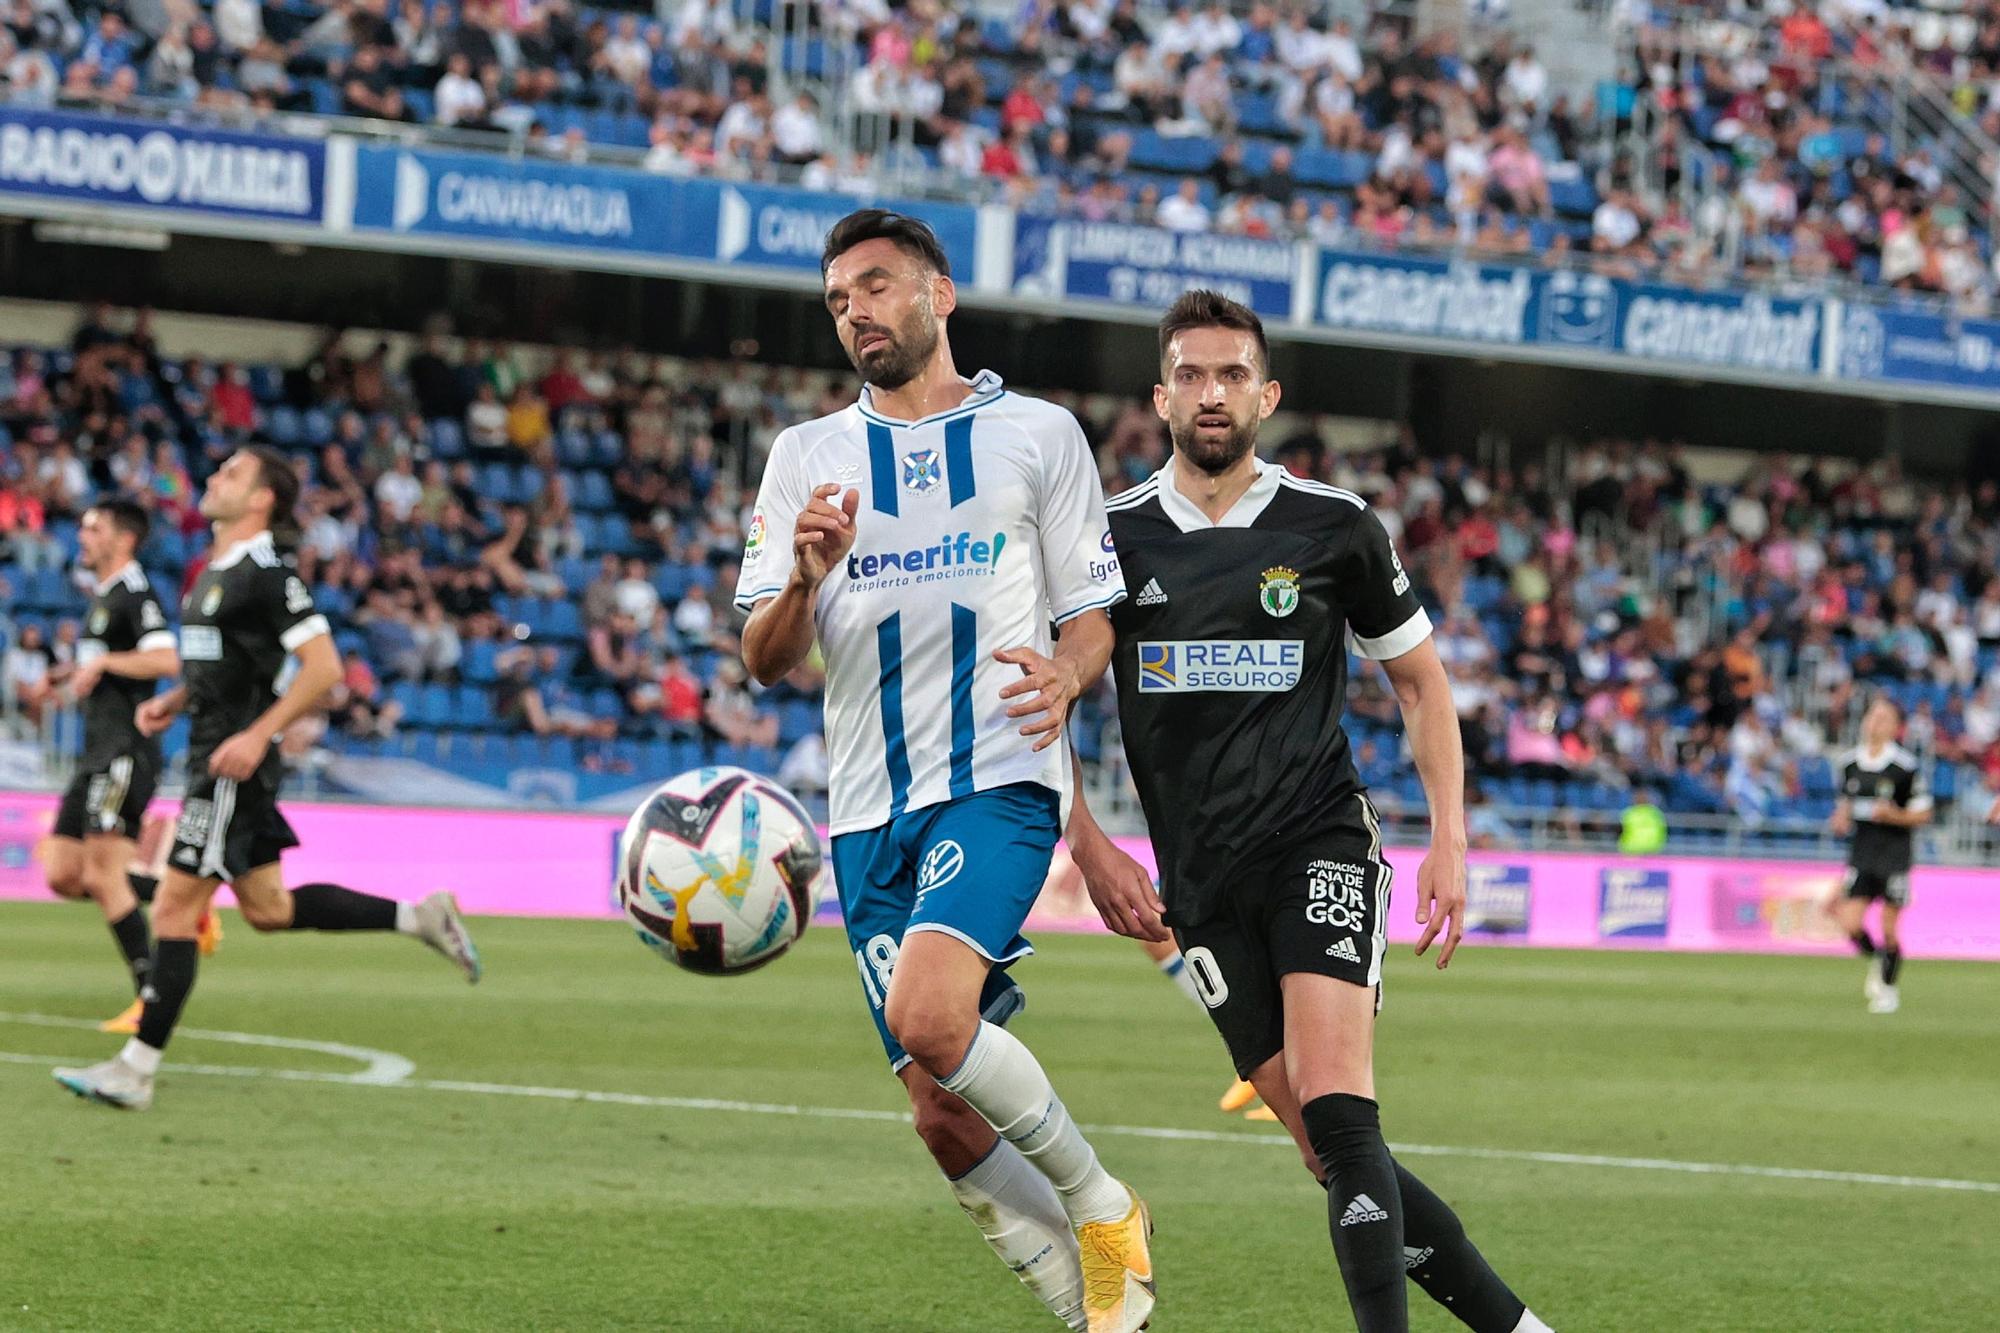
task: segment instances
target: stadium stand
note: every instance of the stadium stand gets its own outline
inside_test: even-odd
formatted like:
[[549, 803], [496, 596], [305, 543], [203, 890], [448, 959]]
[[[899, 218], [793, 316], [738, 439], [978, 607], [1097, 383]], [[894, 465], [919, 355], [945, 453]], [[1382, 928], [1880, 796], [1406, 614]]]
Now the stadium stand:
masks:
[[[404, 354], [331, 335], [304, 365], [245, 365], [163, 352], [146, 315], [86, 310], [68, 347], [13, 347], [0, 357], [0, 613], [6, 710], [16, 726], [74, 726], [54, 687], [73, 650], [84, 593], [71, 573], [77, 517], [96, 494], [133, 493], [156, 515], [143, 561], [170, 596], [200, 567], [207, 536], [194, 504], [204, 477], [238, 441], [268, 439], [295, 457], [304, 483], [299, 564], [335, 627], [348, 672], [326, 716], [286, 740], [295, 763], [333, 755], [402, 758], [488, 784], [533, 767], [574, 768], [582, 797], [709, 760], [780, 773], [797, 790], [824, 788], [815, 669], [759, 692], [740, 671], [730, 600], [751, 473], [780, 425], [844, 406], [851, 388], [837, 376], [430, 338]], [[1747, 829], [1825, 818], [1834, 803], [1830, 757], [1865, 690], [1886, 689], [1902, 703], [1942, 805], [2000, 781], [2000, 484], [1917, 486], [1888, 462], [1861, 468], [1772, 457], [1703, 481], [1675, 442], [1607, 440], [1549, 454], [1561, 469], [1423, 456], [1406, 435], [1375, 449], [1329, 449], [1329, 423], [1294, 414], [1274, 442], [1282, 463], [1367, 496], [1397, 537], [1437, 624], [1488, 825], [1512, 809], [1612, 814], [1646, 791], [1671, 811], [1728, 813]], [[1113, 494], [1148, 476], [1166, 457], [1162, 427], [1141, 403], [1072, 398]], [[1422, 798], [1380, 683], [1362, 675], [1349, 721], [1362, 772], [1387, 806], [1416, 807]], [[1082, 711], [1077, 742], [1091, 764], [1117, 757], [1105, 699]], [[717, 438], [746, 443], [720, 464]]]
[[1991, 307], [1990, 172], [1971, 144], [1991, 144], [2000, 113], [1984, 111], [1984, 131], [1883, 137], [1919, 81], [1965, 112], [1988, 105], [2000, 47], [1972, 9], [1738, 10], [1620, 4], [1607, 22], [1620, 35], [1621, 73], [1593, 87], [1560, 87], [1532, 46], [1494, 25], [1417, 30], [1401, 6], [1347, 18], [1265, 4], [1140, 7], [1132, 0], [1036, 0], [1007, 22], [941, 4], [809, 6], [803, 30], [769, 1], [689, 0], [669, 20], [555, 0], [520, 7], [484, 0], [333, 5], [226, 0], [135, 9], [45, 0], [0, 31], [0, 85], [17, 105], [344, 117], [493, 139], [567, 159], [641, 160], [650, 168], [872, 193], [880, 186], [1007, 201], [1028, 212], [1371, 248], [1585, 260], [1605, 274], [1705, 281], [1727, 273], [1798, 283], [1843, 278], [1951, 300], [1968, 314]]

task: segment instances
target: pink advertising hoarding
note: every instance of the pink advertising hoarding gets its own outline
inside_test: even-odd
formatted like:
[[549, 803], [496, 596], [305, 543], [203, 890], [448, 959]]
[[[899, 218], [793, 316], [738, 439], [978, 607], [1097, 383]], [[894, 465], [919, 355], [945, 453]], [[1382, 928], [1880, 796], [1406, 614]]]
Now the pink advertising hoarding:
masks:
[[[1471, 858], [1468, 906], [1472, 941], [1567, 947], [1784, 952], [1838, 952], [1848, 947], [1816, 903], [1839, 882], [1842, 867], [1830, 863], [1671, 857], [1480, 852]], [[288, 880], [335, 882], [407, 895], [448, 887], [472, 914], [609, 917], [614, 842], [623, 821], [608, 816], [372, 807], [294, 802], [285, 808], [303, 844], [285, 857]], [[1914, 908], [1903, 925], [1906, 950], [1921, 956], [2000, 960], [2000, 869], [1923, 867], [1913, 877]], [[0, 793], [0, 900], [46, 897], [32, 849], [53, 820], [56, 800], [49, 795]], [[1102, 930], [1066, 856], [1060, 855], [1029, 930]], [[1390, 938], [1412, 941], [1419, 849], [1393, 848], [1388, 855], [1397, 875]], [[1125, 845], [1150, 870], [1152, 849], [1140, 839]], [[821, 919], [838, 918], [830, 903]]]

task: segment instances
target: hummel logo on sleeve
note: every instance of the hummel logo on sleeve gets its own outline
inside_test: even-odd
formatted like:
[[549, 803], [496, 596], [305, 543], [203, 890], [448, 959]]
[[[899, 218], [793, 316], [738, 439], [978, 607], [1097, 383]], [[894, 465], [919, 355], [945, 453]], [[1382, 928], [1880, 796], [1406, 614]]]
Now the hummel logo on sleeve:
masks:
[[1146, 584], [1135, 599], [1135, 604], [1139, 606], [1148, 606], [1164, 604], [1168, 601], [1167, 595], [1161, 587], [1157, 578], [1151, 578]]
[[1361, 962], [1354, 944], [1350, 938], [1342, 937], [1333, 944], [1327, 947], [1325, 951], [1326, 956], [1357, 964]]
[[1375, 1203], [1366, 1193], [1356, 1196], [1347, 1206], [1343, 1213], [1340, 1223], [1342, 1227], [1388, 1220], [1388, 1214]]

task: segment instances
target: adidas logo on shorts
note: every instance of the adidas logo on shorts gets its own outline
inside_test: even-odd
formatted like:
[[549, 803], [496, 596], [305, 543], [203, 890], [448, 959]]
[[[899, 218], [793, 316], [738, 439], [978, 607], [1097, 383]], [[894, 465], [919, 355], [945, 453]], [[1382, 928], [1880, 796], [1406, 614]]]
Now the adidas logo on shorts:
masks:
[[1150, 606], [1164, 604], [1168, 601], [1167, 595], [1161, 587], [1157, 578], [1151, 578], [1134, 599], [1137, 606]]
[[1360, 961], [1359, 955], [1351, 938], [1342, 937], [1324, 950], [1327, 956], [1358, 965]]
[[1375, 1203], [1366, 1193], [1356, 1196], [1346, 1207], [1340, 1221], [1341, 1227], [1384, 1221], [1388, 1220], [1388, 1214]]

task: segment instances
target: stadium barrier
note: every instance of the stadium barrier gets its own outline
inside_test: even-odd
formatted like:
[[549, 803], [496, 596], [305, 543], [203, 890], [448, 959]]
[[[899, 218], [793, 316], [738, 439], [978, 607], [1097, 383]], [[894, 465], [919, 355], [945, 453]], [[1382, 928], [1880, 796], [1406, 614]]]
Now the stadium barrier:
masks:
[[[1828, 862], [1593, 854], [1476, 852], [1471, 856], [1468, 910], [1469, 940], [1549, 947], [1842, 954], [1849, 946], [1816, 903], [1841, 882], [1843, 868]], [[607, 816], [382, 807], [292, 802], [285, 809], [303, 844], [284, 858], [291, 882], [334, 882], [405, 897], [448, 887], [474, 915], [615, 917], [611, 886], [621, 819]], [[1906, 949], [1914, 955], [2000, 961], [2000, 869], [1920, 867], [1913, 874], [1914, 909], [1902, 927]], [[33, 848], [53, 822], [58, 798], [44, 793], [0, 793], [0, 901], [47, 897]], [[1030, 931], [1104, 931], [1066, 854], [1060, 854], [1029, 925]], [[1423, 849], [1397, 846], [1386, 851], [1397, 883], [1388, 936], [1397, 943], [1416, 939], [1414, 887]], [[1150, 870], [1154, 864], [1150, 847], [1142, 838], [1118, 841]], [[839, 920], [830, 888], [817, 920]]]

